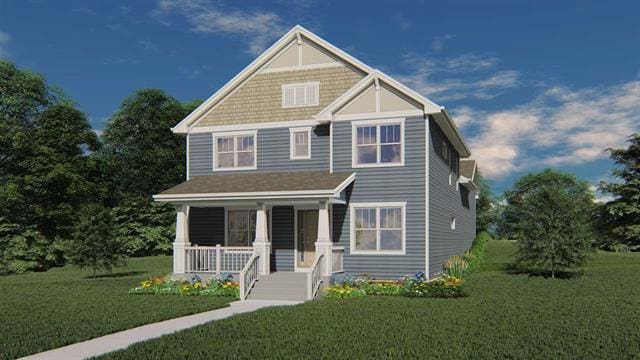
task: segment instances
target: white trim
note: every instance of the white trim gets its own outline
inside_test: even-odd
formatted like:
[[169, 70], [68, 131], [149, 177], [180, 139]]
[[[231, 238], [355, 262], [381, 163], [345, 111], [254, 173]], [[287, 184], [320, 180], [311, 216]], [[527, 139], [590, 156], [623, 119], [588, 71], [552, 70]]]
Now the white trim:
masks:
[[[350, 234], [350, 254], [355, 255], [406, 255], [406, 202], [372, 202], [370, 203], [351, 203], [349, 206], [349, 212], [350, 216], [349, 220]], [[377, 241], [379, 241], [380, 222], [380, 208], [396, 208], [401, 207], [402, 219], [402, 236], [401, 240], [402, 248], [400, 251], [383, 250], [378, 251], [366, 250], [357, 250], [355, 244], [355, 210], [358, 208], [376, 208], [376, 219]]]
[[452, 215], [451, 220], [450, 226], [451, 230], [455, 231], [456, 229], [456, 218], [457, 217], [453, 216]]
[[[257, 206], [248, 205], [244, 206], [240, 205], [234, 206], [224, 206], [224, 241], [225, 247], [228, 246], [228, 211], [247, 211], [252, 210], [257, 212]], [[251, 247], [253, 244], [254, 239], [249, 240], [252, 242], [246, 246]], [[249, 230], [251, 226], [249, 223]], [[271, 236], [269, 239], [271, 240]]]
[[[300, 160], [311, 159], [311, 142], [312, 140], [311, 135], [312, 127], [294, 127], [289, 129], [290, 131], [290, 160]], [[306, 132], [307, 136], [307, 155], [300, 156], [295, 154], [295, 133]]]
[[[367, 88], [370, 84], [375, 83], [381, 80], [396, 90], [408, 97], [419, 103], [424, 107], [421, 109], [424, 113], [431, 114], [440, 113], [443, 108], [409, 88], [377, 69], [375, 69], [367, 76], [318, 113], [313, 117], [319, 120], [328, 120], [334, 117], [334, 113], [341, 108], [354, 97]], [[379, 101], [376, 101], [376, 110], [379, 106]], [[377, 100], [380, 94], [376, 94]]]
[[229, 125], [210, 126], [202, 127], [194, 127], [190, 128], [188, 133], [204, 133], [228, 131], [236, 131], [257, 130], [262, 129], [285, 128], [300, 126], [313, 126], [320, 125], [321, 122], [314, 120], [294, 120], [292, 121], [282, 121], [258, 123], [249, 123]]
[[[231, 171], [256, 170], [257, 168], [258, 147], [257, 140], [257, 130], [251, 131], [222, 132], [212, 133], [213, 139], [213, 152], [212, 171], [214, 172]], [[237, 137], [244, 137], [248, 136], [253, 136], [253, 141], [254, 159], [253, 166], [249, 166], [237, 167], [237, 166], [225, 168], [218, 168], [217, 165], [218, 152], [217, 147], [217, 139], [225, 137], [234, 137], [234, 165], [237, 164]]]
[[[290, 108], [313, 107], [319, 105], [320, 91], [320, 81], [309, 81], [311, 82], [297, 83], [290, 83], [281, 85], [281, 102], [282, 108]], [[303, 104], [295, 105], [295, 99], [293, 105], [285, 105], [285, 98], [284, 94], [286, 89], [293, 89], [295, 98], [295, 90], [298, 88], [303, 88], [305, 93], [305, 103]], [[314, 85], [316, 94], [314, 103], [307, 103], [307, 88]]]
[[430, 228], [429, 224], [430, 216], [430, 204], [429, 187], [430, 181], [429, 177], [430, 173], [429, 169], [430, 161], [430, 153], [431, 149], [430, 144], [430, 121], [429, 117], [426, 117], [425, 122], [425, 273], [428, 280], [430, 277], [430, 270], [429, 268], [430, 264], [429, 257], [430, 238], [429, 234]]
[[345, 65], [339, 62], [331, 62], [329, 63], [311, 64], [303, 65], [299, 65], [283, 67], [273, 68], [264, 69], [260, 70], [260, 73], [273, 73], [293, 71], [309, 70], [318, 69], [337, 67], [344, 67]]
[[332, 122], [343, 121], [363, 120], [370, 119], [400, 118], [401, 117], [405, 118], [418, 116], [422, 117], [424, 116], [424, 112], [420, 110], [404, 110], [402, 111], [385, 112], [373, 113], [361, 113], [357, 114], [337, 115], [334, 118]]
[[333, 172], [333, 122], [329, 123], [329, 173], [332, 174]]
[[[372, 120], [354, 121], [351, 123], [352, 141], [351, 147], [352, 153], [352, 168], [366, 168], [389, 167], [400, 167], [405, 165], [405, 145], [404, 126], [405, 118], [393, 118], [391, 119], [380, 119]], [[379, 127], [385, 125], [400, 125], [400, 155], [401, 157], [400, 162], [392, 163], [381, 163], [380, 160], [381, 155], [380, 142], [380, 134]], [[357, 127], [361, 127], [364, 126], [376, 126], [378, 130], [376, 131], [377, 163], [359, 164], [356, 162], [357, 156], [356, 146], [357, 142]]]
[[188, 181], [190, 178], [190, 161], [189, 157], [190, 153], [190, 148], [189, 135], [187, 132], [186, 139], [186, 180]]
[[[298, 263], [298, 211], [301, 210], [316, 210], [316, 211], [320, 209], [320, 204], [314, 205], [294, 205], [294, 265], [294, 272], [308, 272], [312, 268], [298, 267], [297, 261]], [[314, 247], [314, 256], [316, 250]], [[315, 240], [314, 245], [315, 247]]]
[[353, 173], [334, 189], [314, 190], [280, 191], [246, 192], [212, 193], [171, 194], [161, 194], [153, 195], [154, 200], [161, 201], [189, 201], [224, 200], [247, 200], [270, 199], [305, 198], [325, 198], [329, 197], [339, 198], [340, 194], [348, 185], [354, 181], [357, 173]]

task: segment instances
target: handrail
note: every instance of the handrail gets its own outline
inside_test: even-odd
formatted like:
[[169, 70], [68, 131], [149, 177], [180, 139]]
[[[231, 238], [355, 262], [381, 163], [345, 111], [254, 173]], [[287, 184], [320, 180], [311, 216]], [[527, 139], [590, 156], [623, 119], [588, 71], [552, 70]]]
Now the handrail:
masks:
[[227, 247], [219, 245], [213, 246], [204, 246], [194, 245], [184, 247], [185, 255], [185, 273], [213, 273], [217, 274], [226, 273], [238, 273], [244, 267], [254, 251], [254, 247]]
[[240, 294], [240, 300], [245, 300], [249, 292], [257, 280], [258, 278], [258, 263], [259, 255], [254, 253], [244, 267], [240, 272], [239, 276]]
[[321, 268], [320, 264], [324, 254], [320, 254], [315, 260], [310, 270], [307, 274], [307, 300], [313, 300], [315, 297], [322, 281], [322, 275]]

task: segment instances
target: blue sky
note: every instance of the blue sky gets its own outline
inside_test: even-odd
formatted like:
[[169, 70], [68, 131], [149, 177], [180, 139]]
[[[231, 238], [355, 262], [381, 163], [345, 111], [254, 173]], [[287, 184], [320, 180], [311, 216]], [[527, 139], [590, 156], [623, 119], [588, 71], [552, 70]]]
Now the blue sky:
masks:
[[602, 149], [624, 145], [625, 137], [640, 129], [640, 1], [379, 1], [217, 1], [201, 0], [85, 1], [4, 0], [0, 2], [0, 56], [12, 60], [19, 66], [43, 73], [50, 82], [63, 88], [89, 117], [94, 128], [100, 130], [124, 98], [140, 87], [160, 88], [182, 101], [207, 98], [292, 26], [299, 23], [363, 61], [390, 74], [441, 105], [445, 105], [454, 116], [481, 167], [498, 193], [523, 174], [550, 166], [572, 172], [594, 184], [607, 177], [612, 164]]

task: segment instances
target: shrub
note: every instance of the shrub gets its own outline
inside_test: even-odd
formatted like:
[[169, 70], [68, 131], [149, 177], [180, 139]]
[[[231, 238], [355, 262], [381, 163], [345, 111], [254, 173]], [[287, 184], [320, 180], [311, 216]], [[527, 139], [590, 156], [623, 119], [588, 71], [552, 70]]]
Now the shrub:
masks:
[[154, 277], [148, 280], [141, 282], [139, 286], [130, 290], [128, 294], [143, 295], [184, 295], [191, 296], [195, 295], [200, 296], [225, 296], [239, 298], [239, 284], [232, 281], [230, 277], [226, 276], [206, 282], [195, 274], [189, 281], [177, 281], [172, 279], [168, 276], [164, 277]]
[[330, 299], [349, 299], [362, 297], [366, 295], [366, 293], [363, 289], [343, 284], [336, 284], [328, 287], [325, 291], [325, 296]]
[[370, 282], [365, 285], [363, 289], [367, 295], [390, 296], [396, 296], [402, 294], [402, 282], [398, 281], [385, 281], [381, 282]]
[[469, 264], [462, 257], [458, 256], [452, 256], [444, 263], [443, 267], [445, 274], [459, 279], [463, 279], [469, 271]]
[[611, 250], [617, 253], [625, 253], [630, 252], [630, 249], [628, 245], [620, 243], [616, 243], [611, 246]]
[[425, 297], [448, 298], [455, 298], [467, 296], [463, 286], [463, 280], [455, 277], [446, 275], [438, 277], [428, 282], [424, 274], [420, 272], [412, 277], [405, 278], [403, 285], [403, 295], [410, 297]]
[[488, 232], [484, 231], [480, 231], [477, 235], [472, 244], [469, 250], [467, 250], [463, 256], [463, 259], [468, 263], [470, 272], [477, 271], [483, 258], [487, 244], [491, 238]]

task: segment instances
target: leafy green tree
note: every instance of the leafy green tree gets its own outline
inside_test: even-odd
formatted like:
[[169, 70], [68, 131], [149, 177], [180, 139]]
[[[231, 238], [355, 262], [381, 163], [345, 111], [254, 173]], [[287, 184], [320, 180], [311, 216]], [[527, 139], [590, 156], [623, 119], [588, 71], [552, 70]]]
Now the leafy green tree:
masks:
[[183, 181], [185, 172], [185, 143], [184, 138], [173, 133], [170, 128], [188, 115], [188, 110], [178, 101], [158, 89], [141, 89], [123, 101], [118, 111], [109, 121], [103, 135], [104, 143], [103, 156], [108, 158], [114, 180], [113, 185], [123, 197], [148, 197]]
[[175, 209], [172, 205], [149, 202], [147, 198], [137, 198], [124, 201], [112, 210], [115, 224], [115, 235], [124, 246], [125, 252], [130, 256], [169, 255], [172, 251], [172, 243], [175, 236]]
[[625, 149], [608, 149], [611, 157], [619, 167], [612, 171], [613, 175], [621, 181], [611, 183], [601, 182], [600, 191], [613, 195], [613, 199], [605, 204], [601, 209], [599, 227], [605, 230], [604, 235], [612, 238], [617, 242], [625, 244], [636, 249], [640, 248], [640, 132], [631, 136], [629, 140], [630, 146]]
[[479, 169], [477, 171], [477, 177], [479, 188], [479, 196], [476, 202], [476, 223], [477, 231], [488, 230], [493, 223], [492, 198], [491, 189], [489, 183], [482, 175]]
[[91, 205], [84, 208], [78, 224], [71, 240], [67, 242], [65, 254], [71, 263], [81, 268], [87, 267], [93, 269], [93, 277], [95, 277], [98, 270], [104, 269], [110, 272], [113, 268], [124, 264], [125, 259], [123, 245], [115, 235], [113, 219], [109, 210], [96, 205]]
[[0, 232], [0, 251], [6, 271], [44, 270], [51, 266], [60, 265], [64, 262], [62, 243], [71, 236], [78, 209], [83, 203], [95, 201], [96, 188], [85, 175], [87, 167], [87, 151], [97, 150], [98, 141], [85, 116], [57, 91], [48, 86], [42, 76], [18, 69], [10, 63], [0, 61], [0, 156], [0, 225], [5, 230]]
[[512, 221], [512, 231], [516, 234], [518, 249], [516, 256], [517, 264], [528, 269], [550, 271], [553, 278], [559, 271], [583, 264], [587, 260], [592, 248], [593, 234], [591, 224], [591, 216], [593, 209], [593, 195], [587, 182], [576, 179], [573, 175], [550, 169], [546, 169], [540, 173], [527, 175], [518, 180], [512, 189], [505, 192], [506, 203], [502, 215]]

